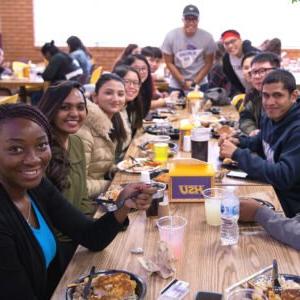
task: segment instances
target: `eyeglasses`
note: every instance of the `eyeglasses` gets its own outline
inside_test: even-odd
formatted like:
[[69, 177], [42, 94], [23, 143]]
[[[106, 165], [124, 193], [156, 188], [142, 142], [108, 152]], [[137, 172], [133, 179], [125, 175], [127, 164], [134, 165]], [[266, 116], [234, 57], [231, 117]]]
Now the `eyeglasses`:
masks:
[[126, 79], [122, 80], [124, 81], [124, 84], [129, 86], [132, 85], [134, 87], [138, 87], [140, 86], [140, 82], [138, 81]]
[[134, 69], [138, 72], [147, 72], [148, 71], [147, 67], [134, 67]]
[[261, 77], [263, 76], [270, 71], [276, 69], [275, 67], [271, 67], [269, 68], [261, 68], [256, 70], [252, 70], [249, 72], [250, 76], [254, 77], [257, 76]]
[[228, 41], [224, 41], [223, 45], [224, 43], [224, 46], [228, 46], [232, 44], [234, 44], [239, 40], [237, 39], [232, 39]]

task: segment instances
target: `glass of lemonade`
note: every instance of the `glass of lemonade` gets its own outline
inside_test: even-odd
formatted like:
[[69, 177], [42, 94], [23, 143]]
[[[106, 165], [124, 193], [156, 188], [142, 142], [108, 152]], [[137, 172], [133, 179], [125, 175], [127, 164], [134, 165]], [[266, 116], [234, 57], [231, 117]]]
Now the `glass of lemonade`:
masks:
[[226, 190], [219, 188], [211, 188], [203, 191], [203, 193], [205, 201], [205, 210], [206, 220], [207, 224], [214, 226], [218, 226], [221, 225], [221, 203], [227, 193]]

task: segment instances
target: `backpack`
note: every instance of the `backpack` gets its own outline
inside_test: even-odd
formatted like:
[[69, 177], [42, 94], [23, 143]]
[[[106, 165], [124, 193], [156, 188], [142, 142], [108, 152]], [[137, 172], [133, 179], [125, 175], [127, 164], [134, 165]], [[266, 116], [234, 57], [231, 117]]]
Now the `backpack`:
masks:
[[211, 100], [211, 101], [214, 106], [218, 106], [229, 105], [230, 103], [230, 99], [227, 94], [227, 91], [223, 88], [216, 87], [218, 88], [211, 88], [207, 90], [204, 94], [205, 101], [206, 100]]

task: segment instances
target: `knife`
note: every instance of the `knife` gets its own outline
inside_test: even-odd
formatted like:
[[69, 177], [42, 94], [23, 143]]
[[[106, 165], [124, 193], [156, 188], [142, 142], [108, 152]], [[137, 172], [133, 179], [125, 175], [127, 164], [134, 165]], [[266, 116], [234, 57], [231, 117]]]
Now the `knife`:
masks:
[[88, 276], [88, 280], [87, 283], [84, 287], [83, 292], [83, 299], [84, 299], [88, 300], [91, 290], [91, 285], [93, 277], [95, 274], [95, 266], [92, 266], [90, 272]]

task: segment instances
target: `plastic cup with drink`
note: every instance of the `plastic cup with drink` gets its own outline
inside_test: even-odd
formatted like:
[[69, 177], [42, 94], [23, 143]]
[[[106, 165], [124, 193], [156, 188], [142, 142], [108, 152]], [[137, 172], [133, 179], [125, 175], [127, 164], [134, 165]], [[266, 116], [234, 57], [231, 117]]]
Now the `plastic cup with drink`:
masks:
[[166, 162], [168, 159], [169, 150], [169, 146], [168, 143], [164, 143], [160, 142], [161, 143], [154, 143], [154, 161], [159, 162]]
[[159, 231], [160, 238], [161, 240], [166, 242], [172, 254], [175, 259], [179, 259], [181, 256], [183, 251], [184, 243], [185, 227], [186, 229], [187, 220], [184, 218], [180, 216], [167, 216], [161, 218], [157, 220], [157, 224]]
[[221, 204], [223, 200], [226, 196], [226, 192], [224, 189], [218, 188], [211, 188], [203, 191], [203, 193], [205, 201], [205, 210], [206, 220], [207, 224], [214, 226], [218, 226], [221, 225]]

